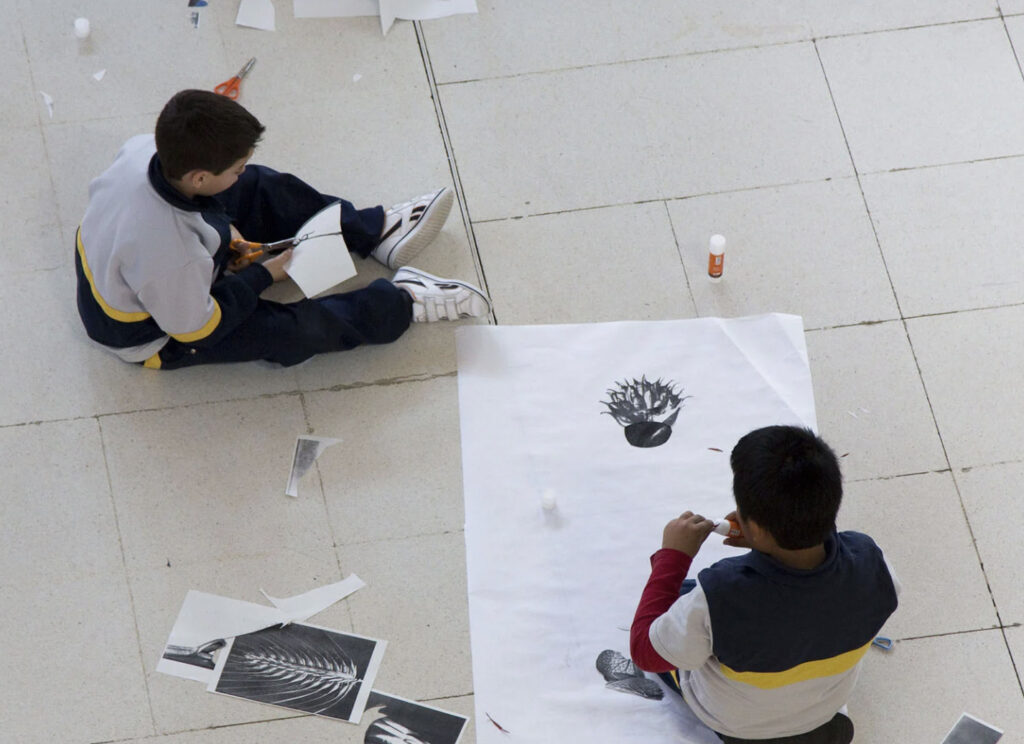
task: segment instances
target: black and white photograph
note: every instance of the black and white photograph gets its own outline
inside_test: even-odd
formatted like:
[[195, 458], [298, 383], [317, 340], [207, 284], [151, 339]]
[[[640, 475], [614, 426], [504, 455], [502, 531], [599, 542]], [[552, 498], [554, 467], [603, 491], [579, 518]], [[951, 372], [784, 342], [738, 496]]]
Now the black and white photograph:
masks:
[[365, 718], [371, 722], [364, 735], [364, 744], [457, 744], [468, 719], [463, 716], [374, 690], [367, 701]]
[[214, 692], [358, 724], [365, 707], [386, 646], [387, 642], [309, 625], [292, 624], [284, 627], [275, 627], [236, 637], [221, 653], [209, 690]]
[[340, 439], [323, 437], [307, 436], [299, 436], [297, 438], [291, 467], [285, 493], [294, 498], [298, 498], [298, 485], [303, 476], [311, 469], [314, 463], [324, 449], [341, 441]]
[[944, 739], [942, 744], [996, 744], [1002, 737], [1003, 731], [992, 726], [969, 714], [964, 713]]

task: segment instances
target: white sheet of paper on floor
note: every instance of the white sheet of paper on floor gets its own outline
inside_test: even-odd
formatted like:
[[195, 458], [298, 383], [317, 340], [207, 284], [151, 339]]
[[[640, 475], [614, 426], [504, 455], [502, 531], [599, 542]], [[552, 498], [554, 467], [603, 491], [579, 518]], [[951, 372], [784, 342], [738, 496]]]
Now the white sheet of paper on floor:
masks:
[[293, 11], [296, 18], [358, 17], [363, 16], [379, 16], [379, 9], [378, 0], [293, 0]]
[[298, 498], [298, 484], [301, 479], [308, 471], [325, 448], [343, 441], [341, 439], [309, 436], [304, 435], [297, 437], [291, 468], [285, 493], [294, 498]]
[[284, 598], [274, 598], [261, 589], [261, 593], [277, 608], [292, 618], [292, 622], [301, 622], [314, 616], [323, 610], [367, 585], [356, 574], [351, 574], [344, 580], [328, 585], [316, 588], [302, 594]]
[[218, 648], [209, 648], [208, 644], [290, 621], [289, 615], [280, 609], [206, 593], [190, 589], [183, 603], [156, 668], [161, 673], [207, 683], [211, 680], [214, 668], [213, 657]]
[[42, 97], [48, 112], [49, 118], [52, 119], [54, 111], [54, 99], [50, 95], [43, 91], [39, 91]]
[[107, 71], [105, 68], [96, 72], [91, 76], [97, 81], [101, 81], [104, 77]]
[[386, 35], [395, 19], [416, 20], [430, 20], [457, 14], [472, 13], [478, 13], [476, 0], [379, 0], [382, 31]]
[[996, 744], [1001, 738], [1004, 732], [967, 713], [963, 713], [960, 718], [943, 740], [941, 744]]
[[275, 606], [270, 607], [193, 590], [188, 591], [156, 668], [159, 672], [208, 684], [213, 679], [214, 657], [230, 638], [273, 626], [305, 621], [366, 585], [357, 575], [351, 574], [341, 581], [315, 588], [302, 594], [280, 599], [264, 594]]
[[275, 31], [275, 13], [272, 0], [240, 0], [235, 21], [236, 25], [271, 31]]
[[340, 230], [341, 206], [339, 202], [323, 209], [307, 221], [296, 234], [296, 238], [308, 234], [313, 236], [297, 245], [285, 269], [307, 298], [315, 296], [356, 275], [356, 269], [342, 235], [330, 235]]
[[[816, 428], [814, 400], [802, 321], [798, 316], [773, 314], [759, 317], [530, 326], [463, 326], [457, 330], [459, 404], [464, 485], [467, 582], [478, 744], [504, 744], [510, 738], [485, 721], [487, 713], [514, 736], [543, 734], [544, 741], [577, 741], [581, 731], [602, 731], [602, 740], [714, 744], [719, 739], [669, 692], [659, 701], [609, 690], [594, 664], [605, 649], [628, 654], [628, 629], [650, 570], [646, 558], [659, 546], [665, 522], [685, 509], [718, 517], [734, 509], [728, 454], [739, 437], [762, 425], [789, 424]], [[690, 574], [739, 551], [711, 538], [695, 558]], [[542, 503], [546, 488], [555, 493], [560, 525], [549, 529]]]
[[237, 636], [230, 640], [218, 657], [208, 691], [354, 723], [359, 723], [387, 646], [386, 641], [309, 625], [295, 623], [282, 628], [268, 628], [258, 632]]

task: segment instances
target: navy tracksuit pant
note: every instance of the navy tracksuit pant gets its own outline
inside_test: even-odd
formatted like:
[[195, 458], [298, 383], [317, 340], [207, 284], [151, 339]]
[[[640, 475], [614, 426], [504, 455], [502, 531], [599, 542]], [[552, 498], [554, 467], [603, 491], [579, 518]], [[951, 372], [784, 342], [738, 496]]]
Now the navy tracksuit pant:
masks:
[[[172, 369], [201, 364], [264, 360], [288, 366], [302, 362], [316, 354], [350, 349], [362, 344], [388, 343], [400, 337], [411, 323], [412, 300], [408, 293], [379, 278], [364, 289], [286, 304], [261, 299], [252, 315], [221, 341], [209, 348], [194, 347], [171, 339], [160, 352], [162, 369]], [[377, 244], [384, 225], [384, 211], [381, 206], [358, 210], [349, 202], [320, 192], [294, 176], [256, 165], [249, 165], [232, 188], [216, 196], [245, 238], [255, 242], [268, 242], [293, 237], [306, 220], [324, 207], [336, 202], [341, 202], [341, 228], [348, 250], [362, 257], [367, 257]]]

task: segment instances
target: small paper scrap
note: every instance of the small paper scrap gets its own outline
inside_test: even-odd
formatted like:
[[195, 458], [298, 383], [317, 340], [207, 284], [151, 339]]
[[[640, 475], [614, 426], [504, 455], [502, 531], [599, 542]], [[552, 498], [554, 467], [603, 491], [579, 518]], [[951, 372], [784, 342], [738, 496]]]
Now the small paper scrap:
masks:
[[353, 82], [357, 82], [362, 79], [362, 75], [358, 73], [355, 73], [352, 78]]
[[261, 589], [261, 593], [278, 609], [285, 613], [295, 622], [302, 622], [312, 617], [335, 603], [366, 586], [365, 582], [354, 574], [350, 574], [346, 579], [332, 584], [316, 588], [302, 594], [286, 598], [274, 598]]
[[106, 73], [106, 69], [102, 69], [91, 75], [97, 81], [101, 81], [104, 77]]
[[298, 482], [312, 466], [323, 450], [332, 445], [339, 443], [342, 439], [306, 436], [299, 436], [297, 439], [290, 473], [285, 493], [294, 498], [298, 498]]
[[275, 11], [271, 0], [240, 0], [235, 22], [238, 25], [271, 31], [276, 30], [275, 21]]
[[48, 111], [49, 117], [51, 119], [53, 118], [54, 108], [54, 99], [50, 95], [43, 91], [39, 91], [42, 97]]

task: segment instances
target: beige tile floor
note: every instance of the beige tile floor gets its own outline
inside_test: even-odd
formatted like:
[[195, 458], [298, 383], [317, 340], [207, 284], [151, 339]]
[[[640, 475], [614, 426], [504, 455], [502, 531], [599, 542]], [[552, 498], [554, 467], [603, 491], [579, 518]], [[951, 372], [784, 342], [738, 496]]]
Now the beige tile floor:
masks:
[[[861, 744], [936, 744], [963, 709], [1006, 728], [1005, 742], [1024, 742], [1024, 700], [1016, 663], [1024, 660], [1019, 490], [1024, 479], [1024, 350], [1024, 207], [1024, 0], [732, 0], [720, 2], [573, 0], [479, 0], [479, 14], [395, 27], [382, 39], [375, 19], [295, 20], [288, 0], [277, 0], [276, 34], [234, 27], [235, 0], [210, 0], [198, 31], [189, 26], [185, 0], [0, 0], [0, 271], [0, 386], [0, 561], [0, 740], [7, 742], [218, 744], [261, 742], [362, 742], [355, 728], [209, 695], [197, 686], [154, 673], [156, 659], [184, 593], [190, 587], [260, 602], [259, 587], [281, 596], [357, 571], [374, 587], [329, 610], [319, 621], [391, 641], [380, 681], [389, 691], [472, 714], [453, 328], [416, 327], [398, 344], [325, 357], [288, 371], [255, 364], [157, 374], [114, 362], [84, 342], [74, 308], [70, 245], [89, 184], [128, 135], [149, 129], [165, 98], [182, 87], [211, 87], [256, 55], [241, 101], [270, 126], [258, 158], [363, 204], [395, 201], [440, 184], [455, 185], [459, 206], [421, 263], [429, 271], [474, 279], [490, 287], [498, 323], [575, 322], [791, 312], [805, 316], [821, 432], [842, 452], [849, 484], [841, 524], [873, 533], [890, 554], [906, 587], [903, 605], [886, 630], [898, 641], [892, 653], [872, 652], [850, 707]], [[304, 483], [298, 502], [281, 497], [292, 440], [303, 431], [346, 438]], [[726, 282], [712, 287], [701, 276], [707, 236], [720, 231], [730, 237]], [[93, 36], [75, 40], [71, 21], [89, 16]], [[365, 262], [358, 283], [386, 272]], [[39, 90], [56, 100], [50, 119]]]

